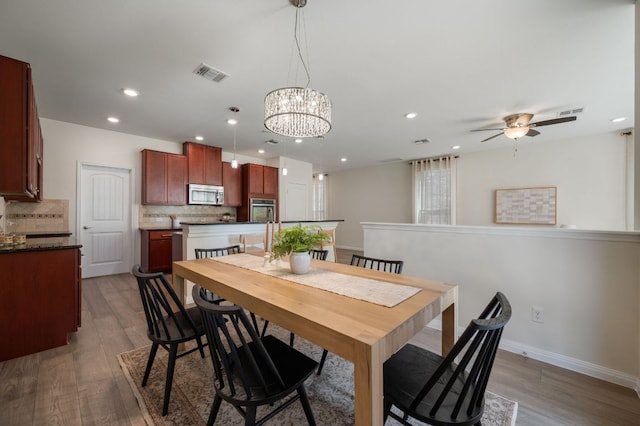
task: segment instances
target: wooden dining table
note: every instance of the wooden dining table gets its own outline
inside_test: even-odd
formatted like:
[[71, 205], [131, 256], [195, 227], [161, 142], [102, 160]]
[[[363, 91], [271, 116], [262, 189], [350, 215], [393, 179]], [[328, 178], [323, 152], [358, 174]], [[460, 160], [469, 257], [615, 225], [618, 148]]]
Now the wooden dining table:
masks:
[[342, 274], [421, 288], [416, 294], [392, 307], [388, 307], [353, 298], [268, 275], [263, 273], [210, 259], [201, 259], [173, 262], [173, 285], [184, 303], [187, 299], [185, 280], [191, 281], [256, 314], [352, 362], [354, 366], [355, 422], [358, 426], [383, 425], [383, 363], [438, 315], [442, 314], [442, 352], [447, 353], [454, 343], [457, 324], [457, 311], [458, 291], [457, 286], [423, 278], [388, 273], [342, 264], [312, 260], [312, 268], [321, 268]]

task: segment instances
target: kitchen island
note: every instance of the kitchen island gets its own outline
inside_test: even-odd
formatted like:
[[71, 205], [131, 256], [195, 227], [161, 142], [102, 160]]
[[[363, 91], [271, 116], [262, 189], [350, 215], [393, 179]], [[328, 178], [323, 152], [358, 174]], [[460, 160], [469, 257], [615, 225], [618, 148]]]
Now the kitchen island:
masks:
[[0, 248], [0, 268], [3, 272], [3, 284], [0, 288], [0, 339], [3, 343], [0, 347], [0, 361], [10, 359], [64, 345], [68, 343], [69, 333], [77, 331], [81, 320], [81, 289], [80, 246], [74, 238], [64, 237], [42, 238], [27, 238], [26, 243], [8, 246]]
[[[240, 244], [241, 239], [241, 235], [264, 235], [266, 232], [266, 223], [260, 222], [214, 222], [202, 223], [182, 222], [182, 260], [195, 259], [195, 248], [214, 248]], [[317, 221], [309, 220], [303, 221], [283, 221], [279, 224], [275, 225], [277, 231], [279, 225], [283, 228], [295, 226], [299, 224], [303, 226], [316, 226], [323, 230], [331, 230], [335, 231], [338, 225], [342, 220], [321, 220]], [[331, 251], [327, 260], [334, 261]], [[262, 244], [260, 248], [264, 249]]]

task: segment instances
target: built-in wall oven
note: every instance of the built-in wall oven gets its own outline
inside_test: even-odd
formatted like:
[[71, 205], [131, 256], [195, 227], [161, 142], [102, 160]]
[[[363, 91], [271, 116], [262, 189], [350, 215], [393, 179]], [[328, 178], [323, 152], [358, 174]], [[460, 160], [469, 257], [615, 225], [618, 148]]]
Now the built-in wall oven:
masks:
[[253, 198], [250, 199], [249, 220], [252, 222], [261, 222], [274, 221], [275, 219], [276, 204], [274, 199], [261, 199]]

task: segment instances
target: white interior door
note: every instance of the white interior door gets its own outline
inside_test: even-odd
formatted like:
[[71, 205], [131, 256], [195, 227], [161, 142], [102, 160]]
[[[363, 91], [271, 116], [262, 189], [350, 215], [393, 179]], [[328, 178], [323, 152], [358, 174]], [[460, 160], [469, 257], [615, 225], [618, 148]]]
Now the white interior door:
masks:
[[283, 219], [288, 220], [307, 220], [307, 185], [302, 183], [288, 182], [286, 189], [285, 214]]
[[131, 227], [131, 170], [93, 165], [81, 164], [79, 199], [80, 212], [79, 235], [83, 246], [82, 269], [84, 278], [129, 272], [131, 265], [131, 249], [133, 242]]

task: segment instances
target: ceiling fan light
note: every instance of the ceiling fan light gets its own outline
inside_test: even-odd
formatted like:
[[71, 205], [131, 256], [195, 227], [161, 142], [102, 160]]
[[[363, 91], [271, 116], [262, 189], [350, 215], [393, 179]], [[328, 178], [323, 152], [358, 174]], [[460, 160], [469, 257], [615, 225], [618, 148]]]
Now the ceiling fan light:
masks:
[[529, 126], [525, 126], [521, 127], [510, 127], [504, 130], [504, 135], [512, 139], [518, 139], [524, 136], [528, 133], [530, 129]]

